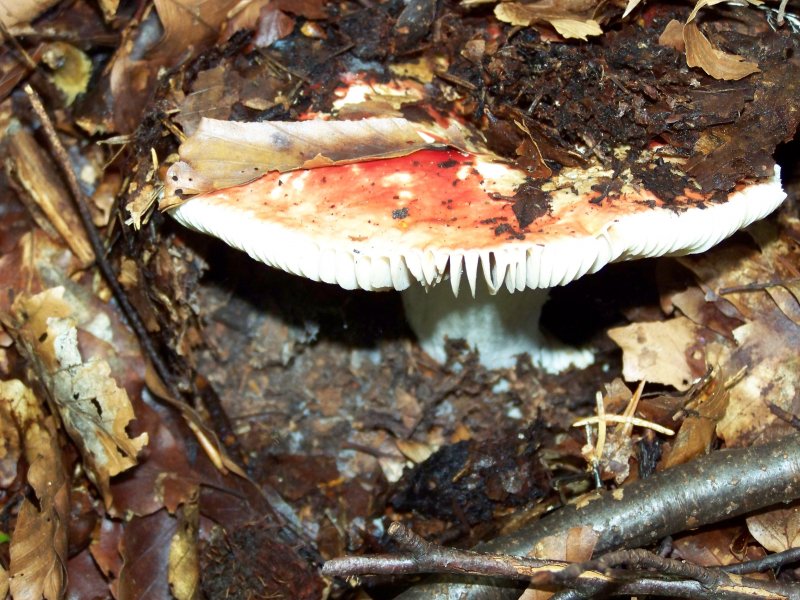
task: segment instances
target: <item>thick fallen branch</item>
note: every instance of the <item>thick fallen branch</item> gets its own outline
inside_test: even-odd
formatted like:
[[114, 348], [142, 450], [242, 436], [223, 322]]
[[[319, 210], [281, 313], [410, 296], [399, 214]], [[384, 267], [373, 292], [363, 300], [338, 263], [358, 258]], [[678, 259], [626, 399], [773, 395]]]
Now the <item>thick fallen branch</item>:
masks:
[[[602, 492], [593, 500], [565, 507], [548, 517], [511, 534], [480, 545], [477, 549], [484, 552], [527, 556], [538, 542], [546, 537], [562, 534], [575, 527], [590, 526], [598, 536], [595, 554], [625, 547], [632, 548], [646, 546], [665, 536], [719, 521], [800, 497], [800, 435], [794, 434], [778, 442], [751, 448], [717, 451], [686, 464], [658, 473], [646, 480], [639, 480], [614, 492]], [[482, 580], [449, 576], [429, 579], [398, 596], [403, 600], [458, 598], [462, 600], [509, 600], [517, 597], [524, 586], [517, 581], [506, 579]], [[407, 565], [395, 572], [413, 572]]]

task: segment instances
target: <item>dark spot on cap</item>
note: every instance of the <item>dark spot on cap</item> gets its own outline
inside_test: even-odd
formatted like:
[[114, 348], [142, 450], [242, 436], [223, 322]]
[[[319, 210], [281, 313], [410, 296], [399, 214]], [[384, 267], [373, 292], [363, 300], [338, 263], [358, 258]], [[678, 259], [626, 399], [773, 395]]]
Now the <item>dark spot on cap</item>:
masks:
[[444, 169], [451, 168], [459, 164], [455, 159], [451, 158], [450, 159], [438, 163], [438, 167]]
[[392, 218], [395, 219], [403, 219], [407, 217], [409, 212], [408, 208], [406, 207], [402, 207], [404, 208], [393, 210], [392, 213]]

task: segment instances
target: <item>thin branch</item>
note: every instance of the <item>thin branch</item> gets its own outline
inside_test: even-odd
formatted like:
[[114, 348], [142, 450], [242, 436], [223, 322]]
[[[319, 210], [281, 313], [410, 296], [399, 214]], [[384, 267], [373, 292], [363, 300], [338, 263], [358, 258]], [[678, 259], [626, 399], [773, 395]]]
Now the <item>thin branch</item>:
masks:
[[[93, 222], [86, 197], [77, 179], [69, 157], [37, 92], [28, 84], [23, 87], [33, 109], [40, 121], [54, 157], [65, 178], [74, 201], [75, 206], [82, 223], [95, 256], [96, 263], [103, 277], [120, 307], [125, 318], [138, 338], [144, 352], [172, 397], [177, 399], [182, 397], [171, 373], [157, 349], [143, 321], [119, 282], [113, 268], [107, 258], [104, 245], [99, 233]], [[232, 428], [223, 412], [223, 418], [215, 423], [219, 428], [218, 435], [223, 440], [235, 439]]]
[[760, 572], [772, 569], [778, 569], [784, 566], [800, 562], [800, 547], [799, 547], [772, 554], [760, 559], [748, 561], [741, 563], [718, 567], [718, 570], [732, 574], [746, 574]]
[[718, 587], [722, 584], [731, 582], [724, 572], [705, 568], [685, 561], [662, 557], [644, 549], [624, 549], [608, 553], [597, 559], [573, 564], [554, 575], [554, 580], [560, 582], [568, 582], [576, 579], [583, 573], [589, 571], [597, 571], [605, 573], [616, 567], [624, 566], [633, 571], [654, 571], [660, 575], [666, 575], [696, 581], [706, 587]]
[[[547, 537], [563, 535], [573, 527], [590, 526], [599, 536], [594, 552], [606, 552], [626, 547], [633, 548], [648, 546], [669, 535], [800, 498], [800, 435], [792, 434], [776, 442], [754, 447], [717, 451], [685, 464], [659, 472], [647, 479], [635, 481], [613, 492], [600, 492], [599, 497], [587, 503], [575, 503], [564, 507], [539, 521], [526, 526], [515, 533], [499, 537], [478, 547], [482, 551], [526, 557], [540, 541]], [[445, 598], [505, 600], [518, 597], [520, 587], [510, 584], [500, 587], [483, 581], [469, 580], [453, 581], [424, 580], [399, 596], [397, 600], [441, 600]]]
[[[370, 574], [393, 575], [428, 573], [487, 576], [530, 582], [536, 587], [553, 588], [555, 580], [574, 589], [563, 597], [578, 599], [600, 594], [615, 595], [645, 595], [654, 594], [705, 600], [784, 600], [798, 597], [798, 592], [790, 586], [732, 576], [675, 560], [665, 559], [646, 551], [622, 551], [611, 553], [596, 561], [578, 564], [446, 548], [426, 541], [396, 521], [386, 531], [405, 552], [397, 555], [346, 557], [329, 561], [322, 567], [325, 576], [349, 576]], [[609, 568], [623, 564], [633, 567], [634, 571], [622, 571]], [[640, 572], [642, 568], [660, 570], [657, 574]]]

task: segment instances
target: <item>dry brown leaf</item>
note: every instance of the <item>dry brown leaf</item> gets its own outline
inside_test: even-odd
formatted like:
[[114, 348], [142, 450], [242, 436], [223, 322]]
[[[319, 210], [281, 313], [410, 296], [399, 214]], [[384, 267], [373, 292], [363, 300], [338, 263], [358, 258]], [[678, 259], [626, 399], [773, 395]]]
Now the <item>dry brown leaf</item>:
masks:
[[167, 197], [175, 195], [179, 189], [183, 193], [195, 193], [234, 186], [253, 180], [270, 171], [283, 171], [360, 161], [369, 159], [402, 156], [432, 145], [419, 134], [419, 129], [406, 119], [392, 118], [375, 118], [356, 121], [314, 121], [246, 123], [203, 119], [197, 131], [180, 146], [180, 154], [182, 161], [171, 166], [167, 175]]
[[[125, 429], [135, 417], [126, 391], [118, 386], [111, 374], [111, 368], [106, 360], [92, 359], [84, 361], [78, 342], [79, 333], [71, 306], [64, 298], [64, 287], [56, 287], [32, 296], [23, 293], [18, 296], [11, 309], [23, 354], [34, 364], [42, 381], [48, 389], [67, 431], [80, 450], [88, 473], [103, 495], [107, 506], [111, 506], [109, 479], [136, 464], [136, 455], [147, 442], [146, 433], [131, 439]], [[81, 337], [92, 335], [85, 331], [80, 331]]]
[[108, 21], [110, 21], [115, 17], [119, 4], [119, 0], [98, 0], [98, 3], [103, 13], [104, 18]]
[[57, 4], [59, 0], [0, 0], [0, 21], [8, 28], [26, 24], [48, 9]]
[[717, 79], [728, 80], [738, 80], [760, 71], [757, 64], [747, 61], [743, 57], [725, 52], [718, 49], [707, 39], [694, 22], [688, 22], [683, 29], [683, 36], [686, 49], [686, 58], [688, 67], [698, 67], [702, 69], [709, 75]]
[[24, 454], [29, 464], [27, 479], [36, 497], [37, 505], [25, 497], [20, 507], [10, 545], [10, 591], [15, 600], [60, 600], [66, 585], [67, 525], [69, 514], [69, 489], [55, 427], [51, 417], [45, 417], [34, 394], [19, 380], [0, 382], [0, 399], [9, 405], [24, 436]]
[[575, 38], [585, 40], [591, 35], [599, 35], [603, 33], [599, 23], [593, 19], [596, 2], [589, 0], [571, 0], [567, 1], [551, 0], [540, 0], [534, 3], [526, 4], [514, 2], [501, 2], [495, 8], [495, 15], [497, 19], [515, 26], [528, 26], [535, 23], [549, 23], [563, 38]]
[[225, 448], [221, 443], [213, 430], [204, 421], [200, 414], [192, 407], [172, 397], [163, 382], [159, 377], [152, 365], [148, 363], [145, 376], [148, 388], [154, 394], [179, 411], [192, 431], [201, 447], [214, 466], [222, 473], [232, 472], [242, 478], [249, 481], [247, 474], [229, 457]]
[[[11, 408], [8, 402], [0, 402], [0, 488], [7, 489], [13, 483], [17, 476], [17, 467], [21, 453], [20, 438], [19, 433], [11, 412]], [[0, 598], [5, 597], [0, 593]]]
[[398, 449], [408, 459], [417, 464], [421, 464], [426, 460], [434, 453], [435, 449], [426, 443], [413, 440], [409, 440], [397, 439], [395, 443]]
[[628, 0], [624, 11], [622, 17], [624, 19], [640, 4], [642, 0]]
[[705, 382], [693, 400], [686, 406], [687, 416], [676, 436], [673, 444], [660, 463], [660, 468], [667, 468], [685, 463], [709, 451], [716, 438], [716, 429], [719, 421], [725, 413], [729, 399], [729, 394], [722, 380], [716, 375]]
[[575, 19], [557, 18], [552, 18], [548, 21], [558, 33], [563, 37], [567, 39], [580, 39], [584, 41], [588, 41], [588, 36], [595, 36], [602, 35], [603, 31], [598, 22], [593, 19], [579, 20]]
[[694, 7], [686, 21], [688, 23], [694, 20], [701, 9], [723, 3], [727, 3], [736, 4], [736, 2], [729, 0], [697, 0]]
[[164, 29], [164, 33], [157, 52], [160, 56], [167, 57], [174, 61], [178, 57], [188, 57], [202, 46], [216, 39], [229, 11], [237, 4], [238, 0], [153, 0]]
[[178, 513], [178, 527], [170, 542], [168, 565], [168, 579], [172, 595], [178, 600], [193, 600], [199, 596], [200, 573], [198, 547], [199, 513], [199, 506], [196, 493], [193, 501], [182, 505]]
[[745, 286], [745, 291], [726, 294], [715, 301], [729, 311], [734, 308], [746, 323], [733, 331], [737, 346], [727, 364], [722, 365], [725, 376], [730, 377], [745, 368], [742, 379], [730, 388], [730, 400], [725, 415], [719, 422], [717, 433], [730, 446], [748, 445], [760, 440], [768, 440], [787, 432], [788, 426], [778, 423], [770, 410], [770, 403], [792, 414], [797, 414], [796, 392], [800, 389], [800, 357], [796, 350], [800, 345], [800, 327], [787, 317], [765, 289], [746, 289], [750, 284], [772, 281], [782, 270], [782, 264], [797, 264], [797, 244], [793, 241], [800, 230], [800, 223], [790, 220], [786, 226], [790, 231], [782, 234], [768, 223], [755, 228], [762, 250], [743, 244], [728, 244], [701, 255], [680, 259], [696, 275], [705, 293], [712, 298], [721, 290]]
[[610, 329], [607, 335], [623, 349], [623, 377], [628, 381], [639, 381], [643, 380], [672, 386], [679, 390], [686, 390], [698, 375], [687, 360], [690, 351], [697, 343], [701, 328], [685, 317], [678, 317], [667, 321], [635, 323], [626, 326]]
[[[766, 553], [759, 545], [749, 543], [749, 537], [745, 528], [738, 525], [733, 525], [729, 527], [716, 527], [709, 529], [680, 534], [673, 542], [673, 558], [677, 558], [702, 567], [719, 567], [751, 560], [763, 559]], [[771, 575], [763, 574], [767, 579], [771, 579]], [[759, 576], [754, 574], [747, 577]]]
[[683, 25], [680, 21], [673, 19], [666, 26], [658, 38], [658, 44], [664, 46], [671, 47], [680, 52], [685, 52], [685, 44], [683, 36]]
[[9, 590], [9, 575], [7, 570], [0, 564], [0, 598], [6, 598], [8, 594]]
[[123, 561], [117, 582], [117, 592], [115, 596], [118, 600], [163, 599], [170, 598], [168, 575], [169, 558], [171, 542], [178, 526], [177, 518], [172, 516], [165, 509], [143, 517], [134, 517], [127, 522], [123, 530], [122, 537], [117, 550]]
[[[538, 559], [545, 559], [580, 563], [590, 560], [599, 536], [590, 526], [573, 527], [563, 533], [547, 536], [538, 542], [529, 556]], [[553, 594], [540, 589], [528, 588], [518, 600], [545, 600]]]
[[68, 245], [82, 265], [90, 265], [94, 260], [94, 255], [71, 199], [52, 161], [27, 129], [17, 127], [11, 129], [8, 138], [11, 161], [7, 162], [13, 169], [14, 175], [31, 200], [42, 212], [53, 227]]
[[746, 519], [748, 529], [755, 539], [770, 552], [781, 552], [793, 548], [800, 547], [800, 506], [795, 507], [774, 509], [768, 512], [757, 514]]

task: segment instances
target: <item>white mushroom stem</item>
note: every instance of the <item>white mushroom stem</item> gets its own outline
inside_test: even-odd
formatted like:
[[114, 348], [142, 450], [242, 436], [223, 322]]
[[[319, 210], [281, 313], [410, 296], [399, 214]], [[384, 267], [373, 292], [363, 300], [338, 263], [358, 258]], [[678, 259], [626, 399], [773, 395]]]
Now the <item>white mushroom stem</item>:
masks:
[[406, 317], [423, 350], [442, 364], [445, 360], [445, 339], [464, 339], [471, 348], [479, 352], [481, 364], [490, 369], [515, 367], [518, 355], [527, 353], [535, 365], [548, 372], [555, 373], [563, 371], [572, 366], [583, 368], [593, 363], [594, 358], [592, 350], [581, 348], [572, 348], [549, 339], [540, 331], [539, 320], [542, 308], [548, 296], [548, 289], [528, 289], [510, 294], [504, 286], [495, 295], [491, 295], [485, 283], [478, 284], [474, 298], [463, 290], [455, 299], [449, 283], [426, 288], [418, 284], [413, 285], [402, 292]]

